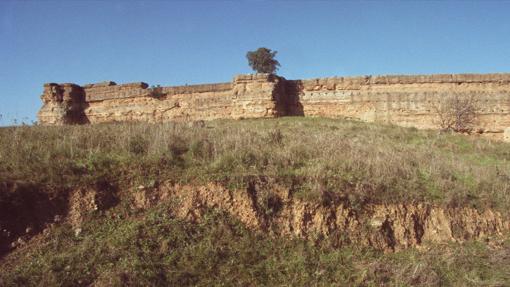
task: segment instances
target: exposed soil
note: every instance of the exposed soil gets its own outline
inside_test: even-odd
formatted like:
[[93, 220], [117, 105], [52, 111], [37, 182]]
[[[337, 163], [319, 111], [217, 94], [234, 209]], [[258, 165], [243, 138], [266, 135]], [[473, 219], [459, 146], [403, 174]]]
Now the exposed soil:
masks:
[[[132, 209], [148, 209], [163, 201], [175, 201], [173, 215], [195, 222], [200, 221], [207, 209], [217, 208], [227, 212], [242, 222], [251, 229], [273, 236], [293, 236], [310, 240], [318, 240], [327, 239], [337, 246], [348, 244], [372, 247], [386, 251], [395, 251], [410, 247], [419, 247], [431, 243], [460, 242], [473, 239], [490, 241], [510, 231], [510, 221], [498, 212], [489, 210], [481, 211], [467, 207], [446, 208], [422, 203], [418, 204], [367, 204], [357, 207], [347, 200], [326, 194], [319, 200], [306, 201], [295, 197], [289, 189], [281, 186], [269, 184], [251, 184], [245, 189], [232, 190], [213, 183], [203, 186], [195, 186], [164, 183], [157, 188], [135, 187], [122, 198], [118, 199], [116, 190], [107, 184], [98, 185], [94, 188], [78, 189], [61, 193], [53, 198], [46, 193], [33, 190], [29, 186], [17, 185], [4, 186], [6, 196], [16, 198], [0, 201], [0, 250], [2, 254], [26, 244], [32, 237], [49, 229], [55, 224], [66, 222], [70, 223], [78, 234], [81, 230], [80, 226], [90, 212], [107, 209], [117, 204], [121, 200], [128, 200]], [[4, 202], [15, 202], [9, 206]]]
[[424, 204], [399, 204], [381, 205], [369, 204], [357, 208], [347, 201], [337, 198], [324, 198], [319, 202], [304, 201], [293, 197], [289, 190], [280, 186], [266, 186], [250, 185], [247, 189], [233, 191], [215, 184], [198, 187], [167, 184], [152, 190], [142, 189], [135, 192], [135, 205], [139, 208], [147, 208], [162, 200], [174, 199], [178, 201], [175, 212], [177, 215], [193, 221], [199, 220], [207, 208], [218, 208], [226, 211], [253, 229], [277, 236], [295, 236], [311, 240], [329, 239], [339, 245], [350, 243], [373, 247], [387, 251], [394, 251], [409, 247], [421, 246], [426, 243], [436, 243], [459, 242], [474, 239], [490, 240], [507, 232], [510, 228], [510, 221], [497, 212], [489, 210], [481, 211], [471, 208], [446, 208]]

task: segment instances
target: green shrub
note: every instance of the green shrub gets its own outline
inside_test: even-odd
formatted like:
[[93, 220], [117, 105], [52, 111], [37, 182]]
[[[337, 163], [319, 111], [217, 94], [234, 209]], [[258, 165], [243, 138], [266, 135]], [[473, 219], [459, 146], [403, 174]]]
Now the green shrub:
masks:
[[144, 155], [147, 151], [149, 143], [148, 142], [142, 135], [135, 135], [130, 139], [129, 144], [129, 151], [135, 155]]

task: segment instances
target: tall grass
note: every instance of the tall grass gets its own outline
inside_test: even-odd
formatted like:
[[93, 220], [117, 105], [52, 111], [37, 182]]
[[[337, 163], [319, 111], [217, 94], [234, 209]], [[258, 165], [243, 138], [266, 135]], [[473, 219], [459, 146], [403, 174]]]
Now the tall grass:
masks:
[[[143, 185], [157, 185], [161, 180], [200, 185], [212, 181], [234, 188], [244, 188], [255, 180], [276, 183], [287, 186], [294, 196], [313, 201], [323, 194], [336, 194], [359, 204], [367, 203], [428, 202], [436, 204], [495, 208], [509, 216], [510, 198], [510, 145], [496, 142], [428, 131], [321, 118], [281, 118], [268, 120], [212, 121], [201, 127], [173, 123], [157, 124], [131, 123], [57, 127], [25, 126], [0, 129], [0, 207], [21, 208], [32, 205], [14, 201], [30, 197], [30, 192], [53, 194], [63, 190], [106, 182], [119, 188]], [[275, 238], [250, 231], [236, 220], [219, 211], [210, 210], [198, 224], [175, 218], [173, 202], [165, 202], [147, 211], [134, 211], [122, 203], [106, 211], [91, 212], [77, 235], [68, 223], [53, 226], [26, 245], [8, 254], [0, 263], [0, 286], [124, 286], [128, 285], [205, 286], [217, 285], [274, 286], [504, 286], [510, 282], [509, 242], [499, 242], [493, 247], [483, 243], [474, 243], [431, 246], [429, 250], [410, 249], [392, 254], [350, 246], [338, 247], [327, 239], [315, 242], [297, 239]], [[12, 185], [22, 186], [22, 196], [12, 196]]]
[[57, 127], [27, 126], [0, 129], [0, 183], [27, 182], [45, 189], [80, 186], [106, 180], [118, 185], [129, 185], [168, 180], [184, 183], [199, 184], [214, 181], [234, 186], [242, 186], [248, 180], [269, 178], [296, 191], [298, 196], [309, 197], [324, 191], [333, 192], [355, 200], [378, 202], [424, 201], [450, 205], [467, 205], [482, 208], [491, 207], [507, 212], [510, 206], [510, 145], [491, 141], [429, 131], [340, 120], [317, 118], [282, 118], [278, 119], [231, 121], [224, 120], [208, 122], [204, 128], [175, 123], [157, 124], [131, 123]]

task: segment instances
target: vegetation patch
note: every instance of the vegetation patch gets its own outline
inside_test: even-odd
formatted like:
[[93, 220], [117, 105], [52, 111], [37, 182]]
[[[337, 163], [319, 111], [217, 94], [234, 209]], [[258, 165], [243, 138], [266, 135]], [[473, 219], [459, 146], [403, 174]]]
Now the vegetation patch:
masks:
[[226, 214], [212, 210], [206, 213], [201, 223], [192, 223], [173, 217], [171, 204], [164, 204], [137, 216], [112, 219], [111, 215], [122, 210], [113, 208], [106, 216], [92, 216], [83, 227], [83, 232], [77, 236], [69, 225], [64, 224], [51, 230], [51, 235], [41, 240], [39, 244], [11, 254], [1, 265], [0, 286], [88, 286], [92, 284], [99, 286], [153, 285], [170, 286], [252, 285], [261, 286], [307, 286], [311, 285], [402, 286], [502, 286], [510, 280], [509, 242], [493, 248], [481, 243], [472, 242], [438, 246], [432, 246], [430, 250], [409, 249], [401, 252], [387, 254], [374, 250], [354, 246], [337, 248], [334, 239], [317, 243], [296, 239], [274, 238], [250, 231]]
[[[184, 285], [291, 285], [303, 286], [314, 285], [405, 286], [409, 285], [502, 286], [510, 281], [509, 242], [492, 240], [490, 244], [471, 242], [464, 244], [438, 245], [426, 250], [410, 249], [390, 254], [352, 244], [342, 244], [342, 234], [305, 239], [274, 237], [249, 229], [228, 214], [218, 210], [208, 210], [197, 223], [174, 216], [176, 202], [166, 201], [147, 210], [137, 210], [127, 198], [133, 198], [133, 188], [145, 192], [147, 197], [161, 182], [197, 186], [214, 183], [234, 191], [241, 189], [254, 193], [253, 202], [260, 216], [270, 218], [282, 213], [283, 198], [271, 186], [281, 187], [293, 198], [325, 206], [345, 200], [353, 210], [361, 210], [368, 204], [425, 203], [444, 206], [462, 206], [496, 210], [509, 217], [510, 203], [510, 145], [445, 133], [332, 119], [290, 118], [234, 121], [222, 120], [207, 122], [199, 128], [190, 129], [188, 125], [176, 123], [153, 124], [131, 123], [57, 127], [25, 126], [0, 129], [0, 224], [11, 232], [36, 236], [0, 259], [0, 286], [58, 285], [65, 286]], [[79, 213], [75, 219], [82, 223], [78, 231], [69, 221], [54, 224], [76, 191], [88, 195], [93, 205], [106, 206], [93, 212], [81, 213], [79, 204], [73, 210]], [[35, 223], [26, 230], [17, 230], [29, 223]], [[367, 222], [367, 228], [373, 228], [373, 222]], [[2, 232], [0, 240], [7, 238]]]
[[223, 120], [208, 122], [204, 128], [190, 129], [185, 124], [171, 123], [158, 124], [132, 123], [56, 127], [26, 126], [0, 129], [0, 184], [26, 182], [42, 190], [65, 187], [72, 188], [104, 181], [120, 187], [129, 187], [148, 178], [155, 182], [168, 180], [185, 184], [223, 183], [227, 186], [245, 186], [254, 178], [269, 178], [303, 194], [303, 198], [318, 198], [325, 192], [365, 202], [379, 203], [422, 202], [455, 206], [464, 205], [498, 209], [506, 214], [510, 208], [510, 144], [436, 132], [323, 118], [289, 118], [235, 121]]

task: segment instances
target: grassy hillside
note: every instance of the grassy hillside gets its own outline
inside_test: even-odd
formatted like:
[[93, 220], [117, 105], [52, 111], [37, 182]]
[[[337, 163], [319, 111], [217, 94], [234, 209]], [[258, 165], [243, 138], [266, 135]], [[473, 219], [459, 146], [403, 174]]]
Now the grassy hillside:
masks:
[[235, 186], [256, 178], [271, 178], [292, 188], [304, 196], [313, 198], [320, 191], [326, 190], [348, 196], [355, 200], [379, 202], [425, 201], [448, 205], [468, 205], [482, 208], [488, 207], [507, 212], [510, 208], [510, 145], [429, 131], [319, 118], [284, 118], [272, 120], [214, 121], [204, 127], [174, 124], [117, 124], [63, 127], [21, 127], [0, 129], [0, 184], [22, 182], [41, 189], [56, 190], [69, 187], [95, 184], [106, 181], [115, 186], [152, 185], [163, 179], [183, 183], [204, 183], [213, 181]]
[[[205, 126], [186, 124], [111, 124], [88, 126], [48, 127], [17, 127], [0, 129], [0, 231], [5, 228], [21, 234], [32, 221], [31, 240], [0, 258], [0, 285], [86, 286], [135, 285], [280, 285], [289, 286], [328, 285], [397, 286], [408, 285], [503, 286], [510, 281], [510, 242], [504, 238], [496, 243], [473, 242], [436, 246], [424, 250], [412, 249], [388, 254], [354, 245], [341, 247], [327, 239], [307, 240], [274, 237], [248, 229], [236, 219], [218, 210], [210, 210], [200, 223], [192, 223], [174, 216], [174, 202], [163, 202], [147, 210], [134, 210], [121, 197], [138, 186], [155, 187], [164, 182], [198, 185], [214, 182], [232, 189], [245, 187], [251, 182], [270, 182], [287, 187], [294, 197], [313, 202], [324, 200], [324, 196], [334, 194], [356, 207], [372, 203], [429, 203], [445, 207], [466, 206], [500, 211], [504, 216], [510, 216], [510, 145], [437, 132], [322, 118], [282, 118], [278, 119], [206, 122]], [[78, 234], [67, 221], [45, 227], [54, 214], [65, 214], [69, 190], [98, 186], [116, 194], [118, 199], [105, 210], [91, 212]], [[46, 233], [36, 234], [46, 227]]]

